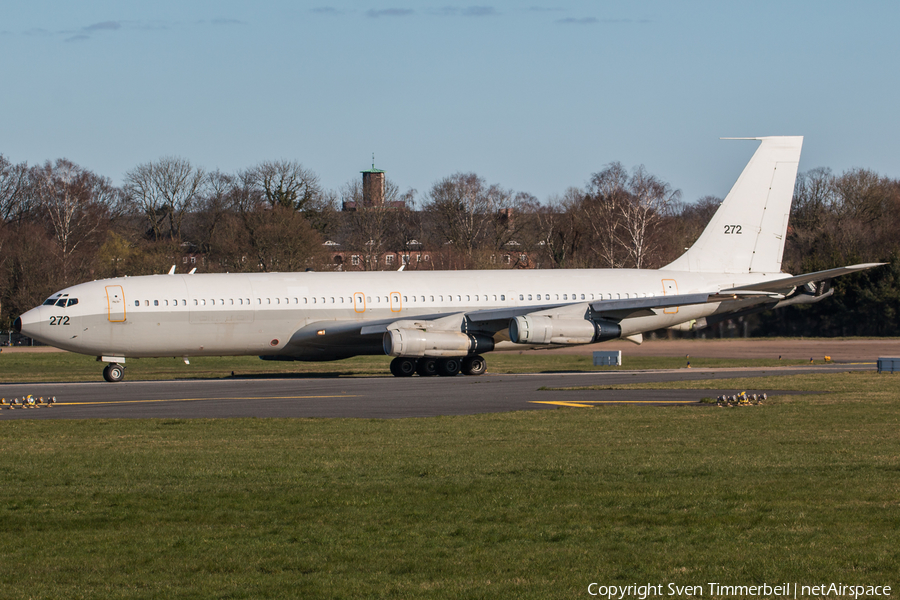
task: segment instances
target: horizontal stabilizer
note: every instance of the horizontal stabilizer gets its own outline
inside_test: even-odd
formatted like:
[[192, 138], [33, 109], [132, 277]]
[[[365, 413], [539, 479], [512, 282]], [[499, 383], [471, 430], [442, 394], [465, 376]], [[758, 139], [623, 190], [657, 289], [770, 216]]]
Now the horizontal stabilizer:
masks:
[[761, 294], [772, 293], [783, 293], [800, 286], [808, 283], [822, 281], [843, 275], [882, 266], [887, 263], [867, 263], [831, 269], [796, 276], [762, 282], [721, 290], [720, 294], [726, 294], [734, 292], [741, 292], [750, 293], [757, 292]]

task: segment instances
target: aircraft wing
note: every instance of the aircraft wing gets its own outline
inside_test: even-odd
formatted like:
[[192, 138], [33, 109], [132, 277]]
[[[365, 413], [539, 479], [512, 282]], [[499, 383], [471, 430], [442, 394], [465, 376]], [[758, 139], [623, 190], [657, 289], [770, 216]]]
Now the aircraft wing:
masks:
[[866, 263], [832, 269], [796, 276], [755, 283], [722, 290], [719, 294], [755, 292], [786, 293], [797, 287], [809, 283], [822, 281], [839, 276], [872, 268], [886, 264], [887, 263]]

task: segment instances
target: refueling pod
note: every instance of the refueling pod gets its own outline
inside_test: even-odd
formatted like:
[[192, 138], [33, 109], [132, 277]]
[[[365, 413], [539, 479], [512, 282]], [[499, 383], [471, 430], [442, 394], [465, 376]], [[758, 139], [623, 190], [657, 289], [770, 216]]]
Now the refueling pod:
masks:
[[622, 333], [620, 325], [609, 321], [582, 319], [556, 319], [539, 315], [526, 315], [513, 318], [509, 323], [509, 336], [512, 342], [523, 344], [586, 344], [620, 338]]

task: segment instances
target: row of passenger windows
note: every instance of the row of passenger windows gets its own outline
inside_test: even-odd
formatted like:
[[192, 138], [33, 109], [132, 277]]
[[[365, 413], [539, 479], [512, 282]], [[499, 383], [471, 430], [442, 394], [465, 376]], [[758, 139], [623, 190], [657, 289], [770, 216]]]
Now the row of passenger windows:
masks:
[[[564, 301], [616, 299], [627, 298], [651, 297], [655, 294], [570, 293], [556, 294], [538, 293], [540, 294], [519, 294], [519, 301]], [[402, 303], [451, 302], [506, 302], [506, 294], [483, 295], [479, 294], [451, 295], [402, 295]], [[354, 304], [354, 297], [297, 297], [255, 298], [258, 305]], [[219, 299], [192, 299], [193, 306], [251, 306], [251, 298]], [[163, 300], [134, 300], [134, 306], [188, 306], [188, 300], [183, 299]], [[395, 305], [400, 302], [400, 294], [390, 296], [365, 296], [365, 304], [388, 304]], [[361, 294], [356, 296], [356, 304], [360, 306], [363, 302]], [[70, 299], [69, 305], [77, 303], [77, 299]], [[45, 304], [52, 304], [54, 299], [50, 299]], [[63, 298], [57, 302], [64, 302]]]

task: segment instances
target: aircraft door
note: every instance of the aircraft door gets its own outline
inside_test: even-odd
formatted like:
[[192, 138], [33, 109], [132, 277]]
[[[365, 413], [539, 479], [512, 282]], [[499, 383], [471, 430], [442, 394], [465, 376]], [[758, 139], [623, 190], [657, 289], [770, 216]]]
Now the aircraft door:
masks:
[[354, 311], [357, 313], [364, 313], [366, 310], [365, 294], [358, 292], [354, 294], [353, 298], [354, 306]]
[[[672, 279], [662, 279], [663, 289], [663, 293], [665, 296], [676, 295], [678, 294], [677, 284], [676, 280]], [[663, 310], [664, 314], [678, 314], [678, 307], [670, 307]]]
[[118, 285], [114, 285], [105, 287], [108, 303], [108, 320], [111, 322], [122, 322], [126, 321], [124, 292], [122, 287]]
[[401, 297], [399, 292], [392, 292], [390, 295], [390, 308], [392, 312], [400, 312], [402, 308]]

